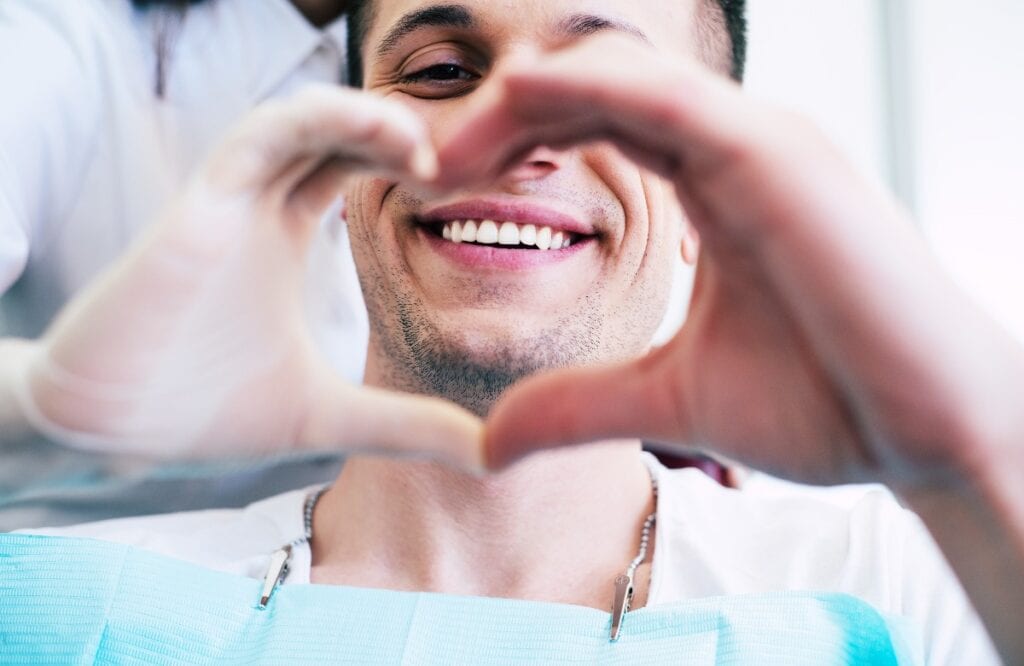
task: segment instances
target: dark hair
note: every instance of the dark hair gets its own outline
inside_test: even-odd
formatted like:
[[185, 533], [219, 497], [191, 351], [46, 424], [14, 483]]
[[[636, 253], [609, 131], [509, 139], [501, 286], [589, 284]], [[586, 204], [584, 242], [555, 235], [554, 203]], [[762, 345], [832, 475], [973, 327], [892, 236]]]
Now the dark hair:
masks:
[[737, 81], [742, 81], [745, 70], [747, 50], [747, 35], [746, 0], [717, 0], [724, 16], [732, 53], [732, 66], [731, 75]]
[[[713, 0], [721, 13], [729, 39], [731, 54], [731, 76], [738, 81], [742, 81], [745, 69], [747, 46], [746, 0]], [[351, 2], [348, 17], [348, 64], [350, 85], [358, 87], [362, 86], [362, 72], [363, 66], [361, 49], [371, 18], [369, 14], [372, 3], [365, 0]]]

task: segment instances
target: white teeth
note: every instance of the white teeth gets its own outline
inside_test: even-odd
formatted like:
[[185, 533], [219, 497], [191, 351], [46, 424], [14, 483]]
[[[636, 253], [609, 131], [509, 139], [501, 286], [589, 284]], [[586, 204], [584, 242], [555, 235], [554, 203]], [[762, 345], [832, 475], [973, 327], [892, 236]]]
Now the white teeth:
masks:
[[442, 238], [457, 243], [466, 242], [491, 245], [496, 244], [507, 246], [535, 246], [541, 250], [569, 248], [573, 243], [572, 236], [569, 232], [554, 231], [548, 226], [539, 227], [533, 224], [520, 225], [512, 222], [496, 222], [492, 220], [485, 220], [478, 222], [472, 220], [444, 222], [441, 232]]
[[485, 244], [494, 244], [498, 242], [499, 238], [499, 233], [497, 224], [491, 220], [483, 220], [480, 224], [477, 233], [476, 243]]
[[550, 227], [544, 226], [537, 233], [536, 244], [539, 249], [543, 250], [547, 250], [551, 247], [552, 237], [552, 232]]
[[520, 241], [520, 233], [519, 228], [515, 223], [509, 222], [503, 222], [499, 230], [498, 243], [502, 245], [518, 245]]

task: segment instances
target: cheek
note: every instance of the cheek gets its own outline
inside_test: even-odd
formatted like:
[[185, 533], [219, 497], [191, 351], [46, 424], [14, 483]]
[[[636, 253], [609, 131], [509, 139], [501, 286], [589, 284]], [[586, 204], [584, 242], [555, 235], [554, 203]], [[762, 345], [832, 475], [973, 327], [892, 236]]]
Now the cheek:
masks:
[[629, 232], [634, 269], [625, 294], [626, 307], [622, 309], [629, 316], [620, 318], [622, 342], [636, 352], [646, 349], [665, 317], [668, 308], [676, 266], [680, 262], [679, 251], [683, 229], [681, 210], [675, 198], [673, 189], [661, 179], [644, 174], [635, 210], [639, 216], [631, 219], [633, 228]]
[[623, 245], [623, 257], [628, 264], [627, 269], [633, 272], [633, 282], [646, 285], [664, 274], [671, 274], [674, 267], [674, 259], [678, 256], [684, 226], [681, 208], [670, 184], [651, 173], [643, 170], [634, 170], [632, 177], [623, 182], [617, 193], [626, 213], [627, 220]]
[[381, 213], [385, 196], [389, 186], [387, 181], [375, 178], [357, 176], [350, 179], [346, 185], [343, 193], [345, 202], [346, 220], [350, 237], [353, 241], [353, 252], [357, 243], [361, 246], [371, 242], [379, 236], [379, 227], [381, 223]]
[[681, 206], [676, 196], [674, 186], [659, 177], [652, 177], [647, 188], [649, 205], [651, 213], [651, 229], [645, 261], [651, 291], [663, 308], [671, 290], [673, 277], [679, 262], [684, 233], [687, 227]]
[[380, 179], [367, 177], [353, 177], [344, 189], [346, 221], [353, 260], [361, 280], [368, 279], [378, 281], [383, 272], [388, 254], [383, 250], [387, 247], [385, 221], [382, 212], [386, 195], [391, 184]]
[[388, 224], [383, 211], [391, 183], [380, 179], [368, 177], [353, 177], [346, 185], [344, 192], [348, 233], [352, 256], [368, 313], [371, 331], [378, 331], [389, 326], [398, 294], [396, 289], [389, 277], [395, 275], [393, 253], [388, 251], [389, 245], [387, 232]]

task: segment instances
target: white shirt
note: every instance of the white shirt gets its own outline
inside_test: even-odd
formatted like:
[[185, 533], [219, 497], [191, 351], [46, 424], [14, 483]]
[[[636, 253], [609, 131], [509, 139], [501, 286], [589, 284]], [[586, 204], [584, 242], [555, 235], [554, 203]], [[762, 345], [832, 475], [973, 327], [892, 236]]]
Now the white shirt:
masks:
[[[183, 187], [185, 180], [222, 134], [259, 101], [290, 93], [309, 81], [341, 82], [345, 76], [346, 26], [342, 18], [320, 31], [308, 23], [288, 0], [213, 0], [189, 8], [182, 23], [170, 31], [165, 97], [156, 96], [155, 34], [160, 21], [167, 22], [166, 11], [136, 11], [128, 0], [15, 0], [0, 3], [0, 226], [0, 335], [38, 337], [67, 300], [125, 249]], [[110, 495], [126, 498], [122, 506], [78, 500], [75, 514], [58, 496], [71, 484], [80, 493], [83, 478], [101, 482], [133, 478], [143, 484], [146, 467], [37, 444], [11, 445], [0, 432], [0, 529], [96, 518], [122, 511], [159, 511], [162, 504], [145, 508], [146, 492], [133, 496], [122, 487]], [[334, 366], [352, 382], [361, 381], [367, 337], [366, 315], [344, 228], [335, 210], [327, 219], [311, 251], [311, 268], [319, 277], [305, 296], [315, 337]], [[222, 482], [223, 495], [244, 503], [268, 494], [264, 486], [257, 495]], [[313, 483], [319, 477], [301, 476], [271, 492]], [[195, 506], [222, 506], [223, 496], [213, 497]], [[180, 497], [170, 492], [158, 502], [176, 502]]]
[[[723, 487], [695, 469], [670, 470], [656, 464], [659, 486], [655, 547], [648, 604], [654, 606], [694, 598], [788, 590], [807, 590], [846, 593], [864, 600], [884, 614], [907, 617], [921, 631], [927, 664], [999, 664], [994, 649], [952, 572], [917, 517], [900, 506], [888, 490], [880, 486], [848, 486], [832, 489], [806, 487], [755, 473], [740, 491]], [[56, 535], [90, 537], [129, 544], [226, 572], [263, 579], [273, 551], [303, 535], [303, 503], [312, 488], [281, 494], [236, 510], [215, 510], [116, 520], [38, 532]], [[310, 583], [310, 549], [304, 545], [295, 548], [286, 585]]]

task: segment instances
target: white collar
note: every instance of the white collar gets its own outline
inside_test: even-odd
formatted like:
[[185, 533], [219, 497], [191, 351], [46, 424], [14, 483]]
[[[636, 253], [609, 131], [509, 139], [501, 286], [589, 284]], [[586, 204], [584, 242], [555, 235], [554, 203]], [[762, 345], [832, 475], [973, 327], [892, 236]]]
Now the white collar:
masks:
[[[174, 50], [175, 54], [195, 53], [211, 60], [220, 60], [219, 66], [211, 66], [207, 71], [211, 90], [238, 89], [240, 79], [253, 104], [266, 98], [325, 42], [329, 43], [344, 56], [346, 52], [347, 24], [345, 16], [340, 17], [321, 29], [314, 27], [295, 7], [290, 0], [263, 0], [256, 2], [241, 0], [223, 0], [199, 5], [190, 9]], [[235, 51], [219, 50], [218, 46], [226, 42], [237, 44]], [[222, 77], [232, 78], [221, 83], [215, 79]], [[339, 72], [339, 80], [343, 80], [346, 72]], [[198, 20], [203, 13], [206, 20]], [[236, 33], [227, 35], [224, 31]]]

